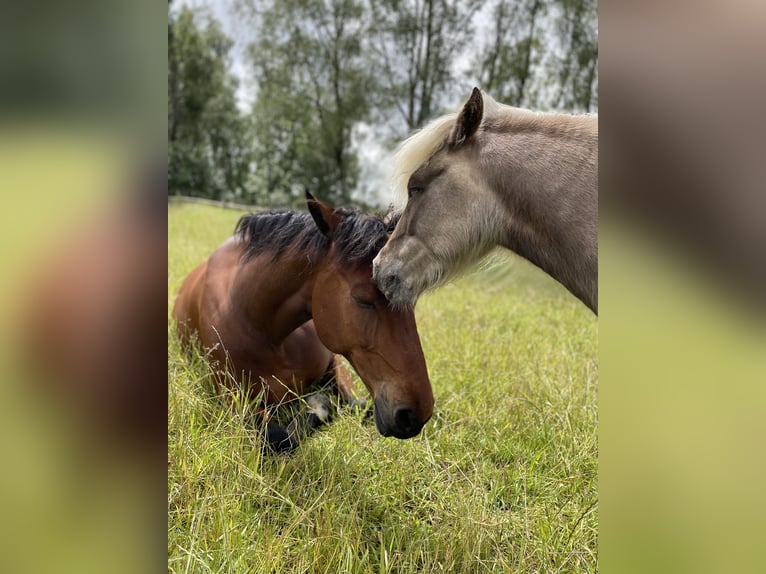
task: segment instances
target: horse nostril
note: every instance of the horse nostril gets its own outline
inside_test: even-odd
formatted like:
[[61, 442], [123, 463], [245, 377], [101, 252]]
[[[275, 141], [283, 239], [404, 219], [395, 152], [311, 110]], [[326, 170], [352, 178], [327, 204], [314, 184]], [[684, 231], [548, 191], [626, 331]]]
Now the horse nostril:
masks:
[[411, 408], [407, 407], [402, 407], [395, 410], [394, 418], [397, 429], [404, 435], [413, 436], [418, 433], [422, 426]]

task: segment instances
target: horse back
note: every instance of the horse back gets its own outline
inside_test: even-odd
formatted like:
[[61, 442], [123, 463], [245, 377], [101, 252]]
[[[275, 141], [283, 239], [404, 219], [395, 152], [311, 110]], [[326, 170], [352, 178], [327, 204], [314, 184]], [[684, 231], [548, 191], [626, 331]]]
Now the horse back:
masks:
[[199, 331], [200, 321], [200, 308], [202, 303], [203, 285], [207, 267], [207, 260], [194, 269], [183, 281], [175, 302], [172, 315], [177, 324], [182, 344], [187, 348], [192, 335]]
[[[278, 403], [291, 391], [302, 394], [310, 383], [324, 375], [332, 367], [334, 355], [320, 342], [312, 320], [307, 320], [277, 345], [271, 343], [258, 325], [249, 321], [243, 306], [245, 302], [233, 289], [235, 283], [246, 282], [256, 270], [246, 266], [261, 268], [262, 264], [254, 260], [244, 266], [241, 258], [242, 250], [240, 243], [230, 239], [213, 252], [207, 260], [191, 271], [182, 283], [171, 315], [177, 323], [182, 344], [187, 350], [195, 338], [203, 348], [215, 372], [224, 367], [231, 371], [240, 384], [261, 386], [267, 390], [266, 402]], [[269, 268], [268, 272], [271, 276], [275, 271]]]
[[229, 239], [212, 253], [207, 260], [192, 270], [182, 283], [177, 296], [172, 315], [177, 322], [183, 345], [188, 343], [190, 337], [196, 333], [204, 347], [211, 346], [216, 342], [209, 340], [206, 326], [214, 324], [219, 317], [222, 305], [227, 300], [233, 277], [238, 267], [241, 250], [233, 240]]

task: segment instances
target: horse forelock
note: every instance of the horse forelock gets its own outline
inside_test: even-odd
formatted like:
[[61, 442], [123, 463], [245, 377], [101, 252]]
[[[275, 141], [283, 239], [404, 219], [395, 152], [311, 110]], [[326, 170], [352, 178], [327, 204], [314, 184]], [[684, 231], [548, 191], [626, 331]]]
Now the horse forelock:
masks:
[[344, 216], [335, 232], [333, 239], [344, 261], [353, 264], [371, 264], [372, 261], [388, 240], [389, 233], [393, 230], [399, 218], [399, 214], [387, 214], [386, 216], [372, 215], [356, 210], [341, 209], [340, 211]]
[[395, 194], [395, 205], [398, 210], [403, 210], [408, 198], [407, 185], [410, 177], [418, 167], [430, 158], [443, 144], [457, 118], [457, 113], [452, 113], [436, 119], [411, 135], [398, 146], [393, 158], [392, 186]]
[[[261, 254], [270, 253], [274, 261], [289, 250], [308, 256], [311, 261], [315, 261], [325, 253], [329, 246], [329, 241], [319, 230], [309, 213], [286, 210], [271, 210], [244, 216], [238, 221], [234, 235], [246, 244], [243, 256], [246, 260]], [[399, 215], [371, 215], [354, 208], [336, 208], [342, 219], [336, 230], [333, 239], [343, 260], [350, 264], [370, 263], [386, 242], [389, 234], [398, 221]]]

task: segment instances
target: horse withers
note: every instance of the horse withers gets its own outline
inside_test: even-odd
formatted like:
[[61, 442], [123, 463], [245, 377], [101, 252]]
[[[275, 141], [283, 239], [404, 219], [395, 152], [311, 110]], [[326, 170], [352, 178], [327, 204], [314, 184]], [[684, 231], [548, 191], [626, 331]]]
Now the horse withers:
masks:
[[[374, 400], [374, 420], [380, 434], [405, 439], [417, 435], [433, 413], [433, 395], [412, 309], [393, 308], [372, 281], [372, 260], [386, 242], [393, 223], [357, 210], [330, 207], [307, 193], [308, 213], [282, 210], [267, 211], [241, 218], [233, 235], [184, 280], [172, 313], [179, 325], [182, 342], [188, 344], [194, 334], [208, 354], [217, 386], [233, 380], [253, 397], [260, 393], [265, 404], [279, 404], [291, 396], [302, 396], [314, 381], [333, 376], [344, 399], [354, 400], [350, 377], [335, 354], [344, 356], [356, 370]], [[288, 450], [297, 446], [298, 435], [269, 422], [267, 442], [276, 450]]]
[[401, 144], [394, 159], [397, 192], [407, 204], [389, 241], [375, 258], [373, 278], [380, 289], [392, 303], [412, 306], [423, 291], [438, 286], [487, 254], [495, 246], [505, 247], [530, 261], [566, 287], [596, 314], [598, 306], [598, 261], [597, 238], [598, 202], [598, 116], [542, 113], [501, 105], [475, 87], [460, 113], [438, 118]]

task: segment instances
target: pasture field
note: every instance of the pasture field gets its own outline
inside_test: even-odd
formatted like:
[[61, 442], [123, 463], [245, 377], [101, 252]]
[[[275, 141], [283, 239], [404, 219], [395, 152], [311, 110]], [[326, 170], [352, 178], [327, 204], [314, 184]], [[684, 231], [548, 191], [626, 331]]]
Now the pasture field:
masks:
[[[435, 397], [435, 414], [418, 437], [405, 441], [380, 436], [372, 423], [348, 412], [317, 432], [290, 455], [262, 455], [258, 427], [213, 396], [203, 360], [182, 354], [169, 317], [168, 508], [168, 559], [170, 572], [330, 573], [593, 572], [597, 571], [597, 380], [597, 320], [587, 308], [531, 265], [505, 256], [488, 267], [423, 296], [417, 306], [417, 321]], [[169, 204], [169, 307], [185, 275], [230, 234], [241, 212], [204, 205]], [[366, 396], [362, 383], [356, 379], [358, 390]]]

